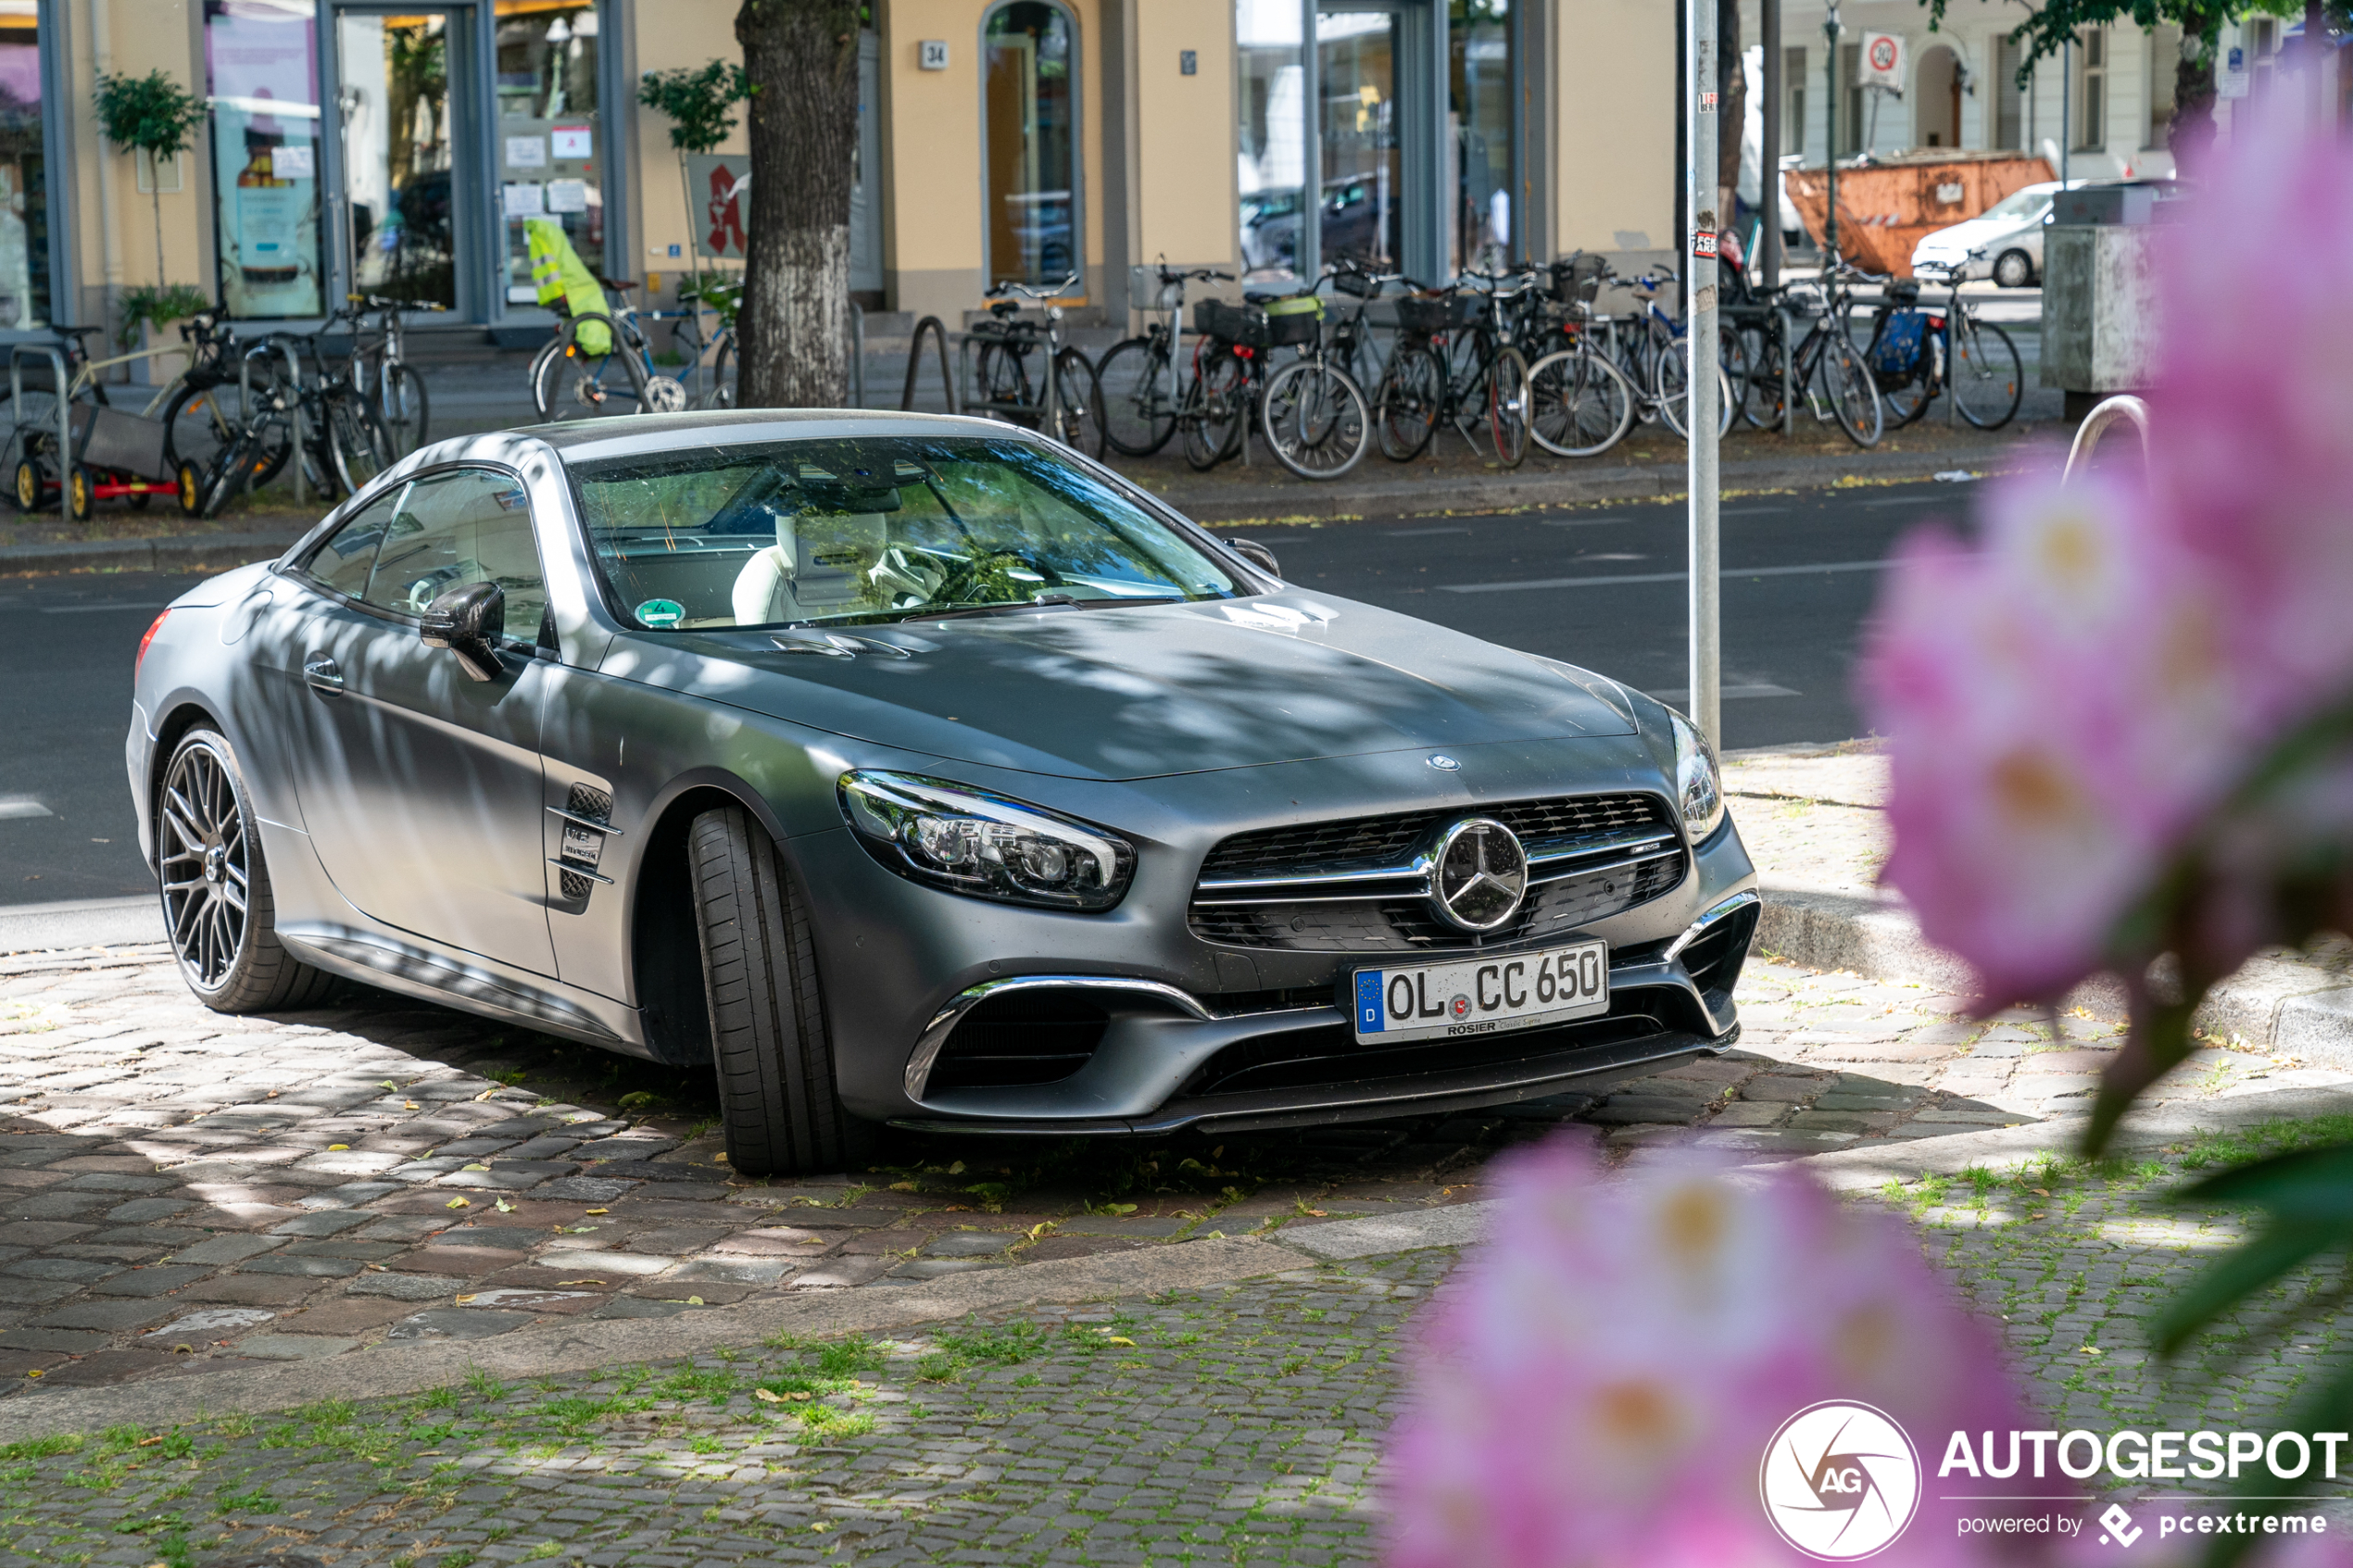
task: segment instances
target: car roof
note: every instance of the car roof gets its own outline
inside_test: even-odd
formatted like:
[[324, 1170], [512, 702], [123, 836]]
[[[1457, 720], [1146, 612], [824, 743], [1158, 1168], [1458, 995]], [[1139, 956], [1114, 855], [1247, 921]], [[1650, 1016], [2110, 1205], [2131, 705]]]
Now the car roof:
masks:
[[1002, 421], [966, 417], [867, 409], [783, 409], [779, 408], [638, 415], [524, 426], [486, 433], [447, 438], [411, 455], [393, 471], [404, 472], [466, 458], [515, 461], [534, 450], [550, 450], [567, 465], [587, 460], [655, 454], [724, 443], [922, 434], [1039, 442], [1036, 435]]

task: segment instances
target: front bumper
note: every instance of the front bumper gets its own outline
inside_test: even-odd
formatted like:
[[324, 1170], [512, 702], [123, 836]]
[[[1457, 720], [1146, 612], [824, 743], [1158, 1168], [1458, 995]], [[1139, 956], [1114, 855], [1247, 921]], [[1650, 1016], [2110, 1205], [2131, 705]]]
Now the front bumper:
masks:
[[[1655, 897], [1577, 928], [1483, 949], [1504, 956], [1593, 935], [1610, 944], [1613, 1011], [1600, 1018], [1515, 1034], [1368, 1047], [1355, 1045], [1344, 986], [1358, 966], [1416, 960], [1391, 953], [1249, 949], [1204, 939], [1186, 924], [1185, 897], [1214, 829], [1197, 845], [1145, 844], [1139, 885], [1117, 909], [1098, 916], [1013, 909], [922, 888], [882, 870], [843, 829], [792, 839], [793, 857], [810, 889], [839, 1091], [854, 1114], [925, 1130], [1036, 1134], [1123, 1134], [1191, 1127], [1239, 1129], [1449, 1110], [1543, 1097], [1593, 1075], [1621, 1075], [1650, 1062], [1729, 1047], [1738, 1032], [1731, 993], [1755, 922], [1755, 872], [1730, 823], [1692, 852], [1680, 882]], [[1157, 863], [1176, 885], [1152, 888]]]

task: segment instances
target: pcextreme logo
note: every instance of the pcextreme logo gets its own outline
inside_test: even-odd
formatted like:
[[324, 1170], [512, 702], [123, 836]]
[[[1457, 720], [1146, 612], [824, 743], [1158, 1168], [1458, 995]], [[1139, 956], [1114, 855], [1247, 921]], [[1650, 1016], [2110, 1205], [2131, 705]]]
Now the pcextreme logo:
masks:
[[1760, 1494], [1767, 1515], [1779, 1534], [1796, 1550], [1823, 1562], [1852, 1562], [1874, 1556], [1900, 1537], [1914, 1517], [1921, 1494], [1921, 1463], [1908, 1436], [1890, 1416], [1869, 1405], [1832, 1400], [1810, 1405], [1787, 1420], [1769, 1440], [1760, 1469]]

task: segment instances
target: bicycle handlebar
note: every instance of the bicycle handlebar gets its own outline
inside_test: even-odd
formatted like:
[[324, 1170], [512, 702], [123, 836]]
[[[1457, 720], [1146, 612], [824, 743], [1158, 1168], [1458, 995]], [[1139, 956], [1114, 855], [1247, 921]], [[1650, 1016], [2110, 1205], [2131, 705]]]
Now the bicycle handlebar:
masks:
[[1080, 285], [1080, 273], [1073, 271], [1059, 282], [1048, 285], [1034, 285], [1008, 280], [1000, 280], [985, 292], [985, 298], [1011, 295], [1034, 300], [1047, 300], [1064, 295]]

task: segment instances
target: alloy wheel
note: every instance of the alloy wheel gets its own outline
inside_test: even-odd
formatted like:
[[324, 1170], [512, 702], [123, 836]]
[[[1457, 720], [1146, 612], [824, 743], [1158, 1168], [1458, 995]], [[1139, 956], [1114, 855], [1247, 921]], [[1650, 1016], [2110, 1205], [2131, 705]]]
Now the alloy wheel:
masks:
[[188, 974], [205, 991], [216, 990], [228, 981], [245, 945], [249, 922], [250, 842], [233, 782], [220, 755], [208, 745], [195, 745], [175, 759], [166, 781], [158, 816], [162, 897], [172, 946]]

